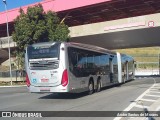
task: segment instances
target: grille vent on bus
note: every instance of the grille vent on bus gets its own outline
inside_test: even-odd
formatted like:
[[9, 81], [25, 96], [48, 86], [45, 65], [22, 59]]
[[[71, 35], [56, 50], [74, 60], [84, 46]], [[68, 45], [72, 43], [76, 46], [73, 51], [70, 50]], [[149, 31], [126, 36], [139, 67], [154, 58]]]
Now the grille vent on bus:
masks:
[[30, 69], [33, 70], [46, 70], [53, 69], [57, 69], [59, 64], [58, 61], [32, 61], [34, 62], [30, 62]]

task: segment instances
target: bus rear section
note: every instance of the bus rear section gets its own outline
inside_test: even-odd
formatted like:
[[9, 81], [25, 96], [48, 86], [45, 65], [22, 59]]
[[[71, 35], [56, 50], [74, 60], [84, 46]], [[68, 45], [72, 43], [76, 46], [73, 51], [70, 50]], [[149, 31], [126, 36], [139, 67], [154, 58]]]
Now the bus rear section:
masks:
[[68, 72], [66, 68], [65, 58], [66, 58], [64, 48], [65, 47], [64, 44], [60, 43], [37, 43], [39, 44], [34, 44], [27, 47], [25, 56], [25, 60], [26, 74], [27, 72], [26, 79], [27, 85], [29, 89], [30, 92], [68, 92], [68, 83], [69, 85], [68, 78]]

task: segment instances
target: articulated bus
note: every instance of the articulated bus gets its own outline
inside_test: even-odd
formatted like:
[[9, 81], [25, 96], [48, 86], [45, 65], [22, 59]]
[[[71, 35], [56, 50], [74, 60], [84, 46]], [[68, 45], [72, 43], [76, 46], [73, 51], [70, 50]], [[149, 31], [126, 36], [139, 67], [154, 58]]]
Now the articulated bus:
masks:
[[77, 93], [87, 91], [90, 95], [95, 91], [100, 92], [101, 88], [106, 86], [123, 83], [129, 80], [134, 79], [134, 59], [130, 56], [123, 54], [117, 53], [100, 47], [89, 45], [77, 43], [67, 42], [46, 42], [40, 43], [30, 45], [26, 48], [25, 57], [26, 78], [26, 82], [30, 92], [49, 92], [66, 93], [68, 92], [73, 93]]

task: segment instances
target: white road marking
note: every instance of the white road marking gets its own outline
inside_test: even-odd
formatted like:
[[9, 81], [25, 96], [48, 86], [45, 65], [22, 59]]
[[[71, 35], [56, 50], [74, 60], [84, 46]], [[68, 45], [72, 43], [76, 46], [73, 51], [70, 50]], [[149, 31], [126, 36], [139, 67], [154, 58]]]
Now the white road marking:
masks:
[[160, 87], [160, 84], [156, 84], [155, 87]]
[[152, 95], [146, 94], [145, 96], [157, 97], [160, 97], [159, 95]]
[[147, 99], [139, 99], [142, 101], [154, 102], [157, 100]]
[[154, 90], [154, 89], [158, 90], [158, 88], [157, 88], [153, 87], [155, 88], [150, 88], [150, 90]]
[[154, 88], [149, 89], [152, 90], [158, 90], [160, 89]]
[[[153, 88], [156, 84], [156, 82], [154, 78], [153, 77], [154, 83], [149, 89], [148, 89], [138, 97], [135, 101], [135, 102], [132, 103], [125, 109], [122, 111], [128, 111], [132, 109], [136, 104], [137, 106], [136, 102], [139, 102], [145, 94], [149, 92], [150, 88]], [[114, 120], [119, 120], [123, 117], [115, 117]], [[146, 105], [146, 107], [147, 107], [147, 106]]]
[[157, 89], [150, 89], [150, 91], [160, 91]]
[[160, 111], [160, 105], [156, 110], [156, 111]]
[[148, 110], [149, 106], [140, 105], [136, 105], [133, 107], [143, 108], [147, 108]]
[[160, 88], [160, 86], [155, 86], [157, 85], [153, 86], [156, 88]]
[[149, 93], [160, 93], [160, 92], [154, 91], [149, 91]]

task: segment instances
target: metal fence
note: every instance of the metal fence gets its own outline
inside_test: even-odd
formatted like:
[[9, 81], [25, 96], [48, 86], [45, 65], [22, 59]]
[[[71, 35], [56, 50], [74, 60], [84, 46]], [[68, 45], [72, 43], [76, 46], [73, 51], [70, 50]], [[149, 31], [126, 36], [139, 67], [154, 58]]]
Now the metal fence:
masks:
[[154, 54], [156, 53], [150, 54], [152, 53], [148, 54], [150, 53], [143, 53], [145, 54], [137, 55], [132, 55], [136, 61], [136, 69], [135, 74], [138, 75], [159, 75], [160, 73], [160, 54]]
[[135, 74], [138, 75], [159, 75], [160, 73], [159, 62], [136, 62], [136, 69]]
[[[18, 70], [14, 70], [13, 72], [12, 70], [12, 77], [25, 77], [26, 74], [24, 70], [22, 71]], [[6, 72], [0, 72], [0, 77], [5, 78], [10, 77], [10, 72], [8, 71]]]

